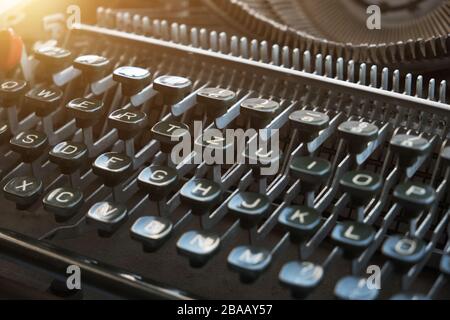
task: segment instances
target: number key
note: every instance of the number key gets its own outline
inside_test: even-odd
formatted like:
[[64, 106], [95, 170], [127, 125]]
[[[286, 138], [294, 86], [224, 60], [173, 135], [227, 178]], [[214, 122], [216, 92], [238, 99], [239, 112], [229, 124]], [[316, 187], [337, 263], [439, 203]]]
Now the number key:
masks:
[[255, 281], [269, 266], [271, 262], [272, 258], [271, 254], [268, 250], [254, 246], [250, 246], [244, 245], [245, 246], [240, 246], [233, 249], [228, 256], [228, 265], [232, 271], [239, 272], [241, 281], [245, 283], [250, 283]]
[[146, 168], [142, 170], [138, 177], [138, 184], [141, 189], [145, 190], [148, 194], [150, 199], [154, 201], [159, 201], [163, 199], [175, 188], [178, 183], [179, 179], [177, 171], [175, 169], [165, 166], [155, 165]]
[[46, 210], [54, 214], [57, 221], [61, 222], [65, 221], [71, 217], [78, 212], [83, 203], [83, 194], [79, 190], [68, 187], [62, 187], [53, 190], [46, 195], [43, 200], [43, 205]]
[[132, 238], [142, 243], [144, 251], [152, 252], [161, 247], [161, 246], [169, 237], [172, 231], [173, 227], [171, 222], [167, 219], [162, 217], [150, 216], [144, 216], [137, 219], [131, 228], [130, 233]]

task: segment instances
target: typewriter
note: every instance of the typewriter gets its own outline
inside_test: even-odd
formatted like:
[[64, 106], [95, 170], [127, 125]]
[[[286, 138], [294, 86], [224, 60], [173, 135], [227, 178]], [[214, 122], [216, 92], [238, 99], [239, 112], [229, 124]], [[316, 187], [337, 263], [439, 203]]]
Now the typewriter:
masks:
[[[450, 111], [448, 87], [450, 64], [450, 1], [215, 0], [149, 1], [39, 1], [0, 1], [0, 188], [0, 298], [41, 299], [278, 299], [413, 300], [450, 298]], [[365, 20], [381, 13], [381, 28], [369, 29]]]

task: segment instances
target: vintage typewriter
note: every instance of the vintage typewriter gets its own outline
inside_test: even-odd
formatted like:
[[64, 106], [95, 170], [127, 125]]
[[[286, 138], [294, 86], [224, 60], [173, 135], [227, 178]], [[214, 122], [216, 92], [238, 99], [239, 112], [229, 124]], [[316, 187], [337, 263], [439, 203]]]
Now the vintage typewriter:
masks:
[[[11, 15], [18, 19], [1, 19], [0, 46], [0, 181], [0, 294], [1, 298], [76, 299], [155, 298], [168, 299], [450, 299], [450, 188], [450, 109], [447, 88], [450, 66], [450, 1], [203, 0], [161, 1], [80, 1], [66, 13], [63, 0], [54, 11], [55, 1], [27, 1]], [[384, 16], [381, 30], [366, 29], [366, 7], [376, 3]], [[215, 155], [240, 154], [243, 162], [225, 163], [192, 160], [206, 151]], [[229, 129], [255, 130], [239, 148], [234, 142], [219, 136]], [[174, 151], [184, 139], [191, 142], [194, 150], [174, 162]], [[79, 271], [82, 286], [68, 287], [68, 277]], [[40, 9], [46, 30], [30, 19]], [[264, 150], [248, 147], [257, 139], [270, 145]], [[58, 13], [75, 22], [68, 26]], [[194, 134], [198, 122], [204, 131]], [[77, 21], [77, 8], [81, 8], [81, 21]]]

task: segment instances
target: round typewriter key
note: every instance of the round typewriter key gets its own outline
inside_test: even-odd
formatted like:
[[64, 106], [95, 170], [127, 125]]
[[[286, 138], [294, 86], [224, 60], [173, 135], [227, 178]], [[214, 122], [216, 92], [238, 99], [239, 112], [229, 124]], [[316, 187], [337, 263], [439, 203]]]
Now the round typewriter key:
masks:
[[59, 105], [63, 97], [63, 92], [59, 88], [53, 87], [36, 87], [27, 92], [25, 96], [27, 103], [33, 108], [35, 112], [38, 117], [44, 117], [52, 113]]
[[430, 207], [436, 200], [436, 192], [431, 186], [416, 182], [406, 182], [396, 186], [393, 193], [394, 199], [402, 205], [406, 210], [406, 215], [412, 219], [417, 218], [423, 210]]
[[[222, 135], [218, 135], [215, 130], [206, 130], [200, 135], [196, 138], [194, 142], [196, 146], [200, 146], [204, 152], [204, 154], [210, 155], [212, 157], [205, 157], [206, 164], [215, 164], [219, 165], [223, 164], [226, 159], [228, 152], [233, 152], [230, 154], [234, 154], [234, 150], [232, 151], [234, 145], [234, 141], [227, 141]], [[220, 161], [216, 161], [217, 158]], [[220, 153], [220, 157], [218, 156]]]
[[49, 152], [49, 160], [59, 166], [60, 169], [63, 174], [70, 174], [76, 171], [87, 161], [88, 157], [87, 147], [84, 144], [70, 141], [66, 141], [58, 144]]
[[338, 245], [344, 249], [348, 255], [346, 256], [351, 259], [360, 254], [371, 244], [375, 236], [375, 231], [373, 227], [369, 225], [363, 223], [351, 221], [347, 221], [342, 223], [338, 223], [334, 228], [331, 235], [332, 240]]
[[197, 102], [205, 106], [205, 111], [210, 113], [212, 115], [220, 115], [226, 112], [228, 108], [234, 104], [236, 100], [236, 93], [230, 90], [221, 88], [213, 88], [209, 87], [200, 89], [197, 93]]
[[173, 147], [181, 141], [183, 137], [189, 135], [189, 128], [186, 124], [171, 120], [166, 121], [161, 121], [157, 123], [153, 126], [151, 130], [153, 137], [161, 143], [161, 151], [165, 153], [170, 153]]
[[92, 126], [99, 120], [102, 115], [102, 110], [104, 105], [102, 101], [93, 99], [85, 98], [77, 98], [70, 101], [66, 106], [69, 112], [75, 117], [78, 128], [86, 128]]
[[74, 68], [80, 70], [83, 74], [89, 81], [93, 82], [99, 79], [105, 75], [107, 69], [109, 68], [110, 62], [106, 57], [95, 55], [84, 55], [76, 58], [73, 63]]
[[53, 71], [64, 68], [69, 62], [71, 57], [71, 53], [69, 50], [57, 47], [44, 46], [46, 47], [41, 47], [34, 51], [36, 59], [43, 63], [48, 67], [50, 67]]
[[[243, 152], [243, 155], [245, 159], [245, 163], [251, 167], [256, 169], [267, 168], [271, 168], [278, 167], [274, 164], [282, 160], [282, 152], [278, 149], [269, 150], [268, 145], [267, 148], [260, 147], [259, 149], [247, 147], [245, 149]], [[276, 173], [271, 173], [274, 174]]]
[[144, 190], [149, 194], [149, 198], [154, 201], [159, 201], [163, 199], [175, 188], [178, 183], [179, 179], [177, 171], [175, 169], [165, 166], [155, 165], [146, 168], [142, 170], [138, 177], [138, 184], [140, 188]]
[[187, 94], [191, 92], [192, 88], [192, 82], [187, 78], [177, 76], [166, 75], [158, 77], [154, 80], [153, 85], [154, 90], [160, 92], [164, 97], [166, 104], [173, 104], [179, 101], [184, 98]]
[[283, 265], [278, 277], [281, 284], [289, 288], [295, 298], [304, 298], [316, 288], [321, 282], [323, 278], [324, 271], [322, 267], [311, 262], [305, 261], [292, 261]]
[[147, 122], [147, 115], [143, 112], [137, 109], [121, 109], [113, 111], [108, 118], [110, 123], [112, 127], [118, 129], [119, 139], [123, 140], [127, 140], [133, 138], [143, 129]]
[[294, 112], [290, 114], [289, 118], [292, 125], [299, 130], [300, 134], [299, 137], [301, 141], [308, 142], [313, 140], [318, 134], [322, 130], [328, 127], [330, 121], [329, 116], [324, 113], [316, 111], [308, 110], [300, 110]]
[[151, 73], [146, 69], [137, 67], [129, 66], [124, 66], [118, 68], [114, 70], [113, 75], [113, 80], [118, 82], [122, 84], [122, 91], [125, 96], [132, 96], [136, 94], [151, 83]]
[[290, 171], [293, 177], [301, 179], [301, 183], [309, 190], [313, 190], [327, 179], [331, 171], [331, 163], [325, 159], [314, 157], [294, 157], [291, 162], [290, 167]]
[[132, 160], [127, 156], [123, 154], [112, 152], [108, 153], [105, 153], [99, 156], [95, 161], [93, 165], [93, 172], [97, 175], [102, 178], [106, 186], [113, 187], [117, 185], [123, 181], [128, 175], [128, 174], [132, 169]]
[[180, 191], [181, 201], [187, 205], [190, 206], [194, 215], [202, 215], [208, 213], [211, 208], [219, 202], [221, 197], [222, 191], [220, 185], [212, 181], [205, 179], [194, 179], [186, 182], [183, 186]]
[[190, 265], [195, 268], [201, 267], [205, 265], [211, 258], [211, 257], [217, 253], [220, 247], [220, 237], [212, 233], [203, 231], [188, 231], [183, 234], [178, 240], [176, 245], [178, 253], [185, 256], [189, 259]]
[[10, 107], [12, 102], [20, 98], [27, 88], [27, 82], [23, 80], [8, 80], [8, 79], [0, 82], [0, 98], [2, 102], [3, 102], [2, 107]]
[[338, 130], [342, 138], [347, 141], [348, 147], [350, 153], [359, 153], [363, 151], [366, 147], [368, 143], [374, 140], [378, 137], [378, 132], [379, 128], [372, 124], [367, 122], [353, 121], [347, 121], [339, 124]]
[[298, 243], [309, 237], [316, 231], [320, 224], [321, 220], [321, 215], [315, 209], [305, 206], [290, 205], [284, 208], [281, 212], [278, 218], [278, 223], [280, 223], [286, 230], [290, 232], [290, 238], [293, 243]]
[[239, 246], [233, 249], [228, 256], [227, 260], [229, 268], [234, 271], [239, 273], [241, 282], [246, 283], [251, 283], [255, 281], [269, 266], [272, 260], [272, 256], [270, 252], [266, 249], [254, 246], [249, 246], [245, 245], [243, 246]]
[[35, 130], [27, 130], [29, 131], [22, 132], [13, 137], [10, 141], [10, 145], [12, 150], [20, 154], [24, 162], [32, 162], [42, 155], [48, 145], [48, 140], [45, 134]]
[[355, 206], [361, 206], [370, 201], [381, 189], [382, 185], [382, 181], [381, 177], [377, 174], [367, 171], [351, 171], [344, 174], [340, 181], [340, 185], [343, 191], [349, 193], [351, 199]]
[[150, 216], [144, 216], [137, 219], [131, 228], [130, 233], [132, 238], [142, 243], [144, 250], [147, 251], [152, 252], [161, 247], [164, 242], [169, 238], [173, 229], [172, 223], [167, 219], [162, 217]]
[[267, 214], [270, 208], [270, 200], [264, 195], [258, 193], [250, 192], [238, 192], [228, 203], [228, 208], [230, 212], [236, 215], [240, 220], [241, 227], [245, 229], [249, 229], [253, 227], [258, 224], [261, 219]]
[[43, 205], [46, 210], [55, 214], [55, 219], [59, 222], [65, 221], [72, 216], [77, 213], [83, 203], [83, 194], [79, 190], [68, 187], [62, 187], [49, 192], [43, 199]]
[[125, 222], [128, 217], [128, 212], [126, 207], [120, 204], [105, 201], [94, 204], [89, 210], [87, 214], [86, 219], [87, 223], [91, 224], [99, 229], [99, 235], [104, 236], [109, 236], [115, 231]]
[[30, 176], [23, 176], [11, 179], [3, 188], [5, 198], [11, 201], [15, 202], [18, 209], [24, 209], [35, 202], [42, 194], [43, 186], [42, 181], [34, 177]]
[[415, 238], [406, 237], [401, 235], [397, 235], [391, 236], [383, 243], [382, 249], [382, 253], [387, 257], [393, 260], [399, 267], [404, 268], [402, 267], [408, 268], [416, 264], [422, 260], [425, 256], [427, 251], [425, 243], [421, 239]]
[[430, 149], [431, 145], [429, 141], [423, 137], [411, 135], [404, 134], [400, 134], [393, 137], [390, 142], [390, 146], [393, 151], [398, 154], [399, 162], [399, 166], [409, 166], [413, 164], [419, 156], [426, 154]]
[[337, 298], [343, 300], [376, 300], [380, 291], [369, 287], [367, 283], [367, 279], [354, 276], [347, 276], [340, 279], [335, 286], [334, 293]]

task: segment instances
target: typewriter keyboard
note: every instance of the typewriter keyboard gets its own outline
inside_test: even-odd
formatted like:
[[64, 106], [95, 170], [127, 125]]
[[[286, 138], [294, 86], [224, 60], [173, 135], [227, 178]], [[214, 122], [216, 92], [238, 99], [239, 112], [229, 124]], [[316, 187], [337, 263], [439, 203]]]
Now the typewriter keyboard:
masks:
[[[1, 67], [0, 173], [1, 183], [0, 246], [2, 275], [15, 281], [24, 276], [30, 289], [59, 297], [83, 298], [110, 297], [144, 298], [341, 299], [450, 299], [449, 185], [450, 171], [450, 107], [446, 102], [446, 82], [440, 83], [374, 65], [359, 64], [303, 51], [195, 29], [141, 17], [120, 16], [114, 23], [102, 14], [97, 25], [78, 24], [59, 45], [43, 43], [27, 49], [29, 57], [19, 59], [22, 43], [12, 30], [2, 31], [7, 42], [1, 54], [10, 58]], [[62, 288], [68, 266], [80, 267], [84, 287], [74, 293]], [[223, 137], [228, 130], [251, 132], [241, 147]], [[216, 156], [241, 155], [242, 162], [215, 162], [197, 158], [208, 153]], [[269, 150], [248, 147], [256, 138], [271, 143]], [[182, 141], [190, 142], [191, 152], [178, 152]], [[172, 155], [182, 153], [177, 162]]]

